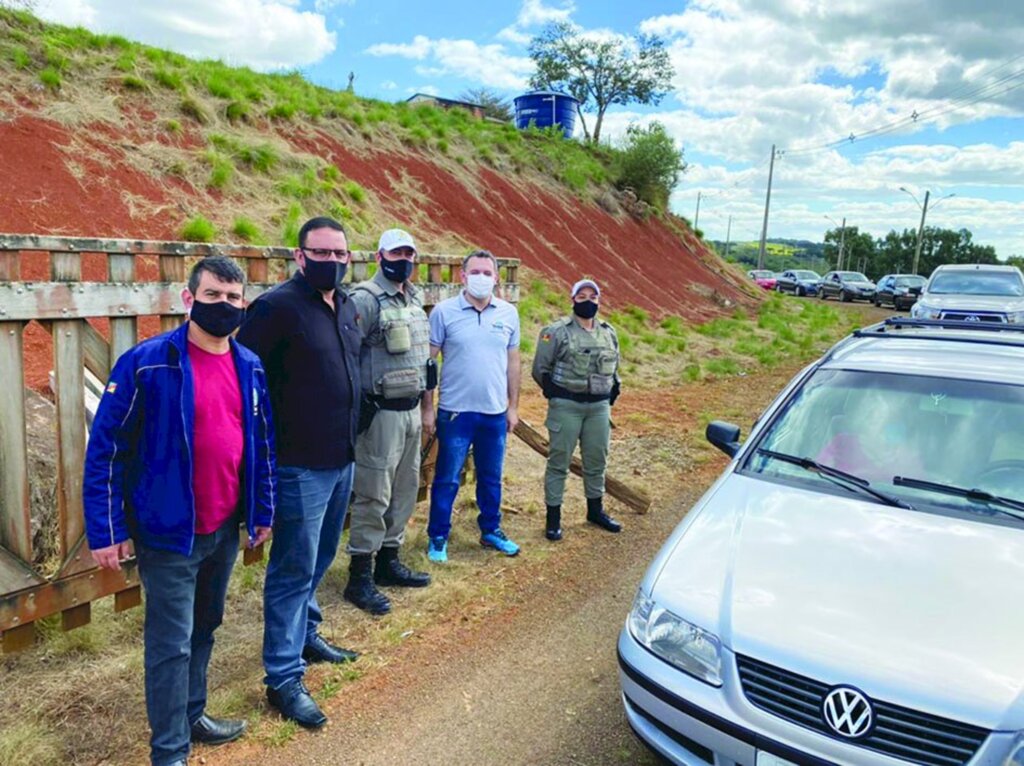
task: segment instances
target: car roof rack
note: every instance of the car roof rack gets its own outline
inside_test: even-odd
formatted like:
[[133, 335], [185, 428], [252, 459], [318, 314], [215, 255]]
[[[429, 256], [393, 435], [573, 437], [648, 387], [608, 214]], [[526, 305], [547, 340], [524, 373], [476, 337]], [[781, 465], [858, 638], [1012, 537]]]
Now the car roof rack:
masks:
[[[854, 331], [851, 335], [858, 338], [886, 338], [909, 337], [904, 331], [909, 330], [934, 332], [914, 332], [912, 337], [967, 343], [995, 345], [1024, 345], [1024, 325], [1017, 325], [1002, 323], [991, 323], [941, 319], [931, 320], [900, 317], [891, 317], [883, 321]], [[948, 332], [950, 330], [963, 330], [970, 331], [971, 335]]]

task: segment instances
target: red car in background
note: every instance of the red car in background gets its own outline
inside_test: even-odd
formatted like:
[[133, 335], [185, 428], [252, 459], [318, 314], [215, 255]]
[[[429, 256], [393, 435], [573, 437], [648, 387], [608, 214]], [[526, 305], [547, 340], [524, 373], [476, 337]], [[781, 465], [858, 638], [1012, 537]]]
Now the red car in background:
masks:
[[776, 276], [774, 272], [766, 270], [752, 270], [747, 272], [749, 277], [753, 279], [757, 285], [766, 290], [774, 290], [776, 286]]

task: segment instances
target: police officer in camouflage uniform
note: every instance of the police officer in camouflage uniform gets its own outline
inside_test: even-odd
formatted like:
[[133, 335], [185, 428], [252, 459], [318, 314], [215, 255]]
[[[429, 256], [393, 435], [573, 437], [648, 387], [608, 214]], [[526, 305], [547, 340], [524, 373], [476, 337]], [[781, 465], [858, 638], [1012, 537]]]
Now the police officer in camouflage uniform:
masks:
[[390, 609], [390, 599], [375, 586], [425, 587], [431, 582], [428, 574], [411, 570], [399, 561], [399, 549], [404, 539], [406, 525], [415, 508], [419, 484], [422, 423], [420, 402], [428, 384], [437, 385], [429, 352], [429, 326], [419, 290], [409, 280], [415, 266], [416, 248], [412, 237], [405, 231], [390, 228], [381, 235], [377, 254], [378, 270], [374, 277], [355, 286], [350, 293], [358, 313], [357, 323], [364, 335], [361, 351], [362, 390], [361, 421], [355, 447], [356, 464], [348, 552], [351, 557], [350, 578], [343, 597], [370, 614], [386, 614]]
[[549, 432], [550, 448], [545, 475], [546, 537], [555, 541], [562, 539], [561, 508], [565, 484], [576, 443], [580, 443], [588, 521], [610, 532], [620, 532], [621, 524], [606, 514], [603, 508], [607, 456], [610, 438], [610, 408], [619, 394], [619, 347], [615, 330], [606, 322], [595, 319], [600, 301], [600, 288], [593, 280], [580, 280], [572, 286], [573, 314], [544, 328], [540, 334], [531, 374], [549, 401], [546, 423]]

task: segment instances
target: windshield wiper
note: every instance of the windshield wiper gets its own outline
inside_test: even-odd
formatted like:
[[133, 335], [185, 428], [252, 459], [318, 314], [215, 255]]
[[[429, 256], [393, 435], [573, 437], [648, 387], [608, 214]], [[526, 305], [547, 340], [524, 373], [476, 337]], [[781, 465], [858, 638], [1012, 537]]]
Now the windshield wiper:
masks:
[[1024, 520], [1024, 502], [1004, 497], [994, 495], [984, 490], [974, 488], [970, 489], [918, 479], [897, 476], [892, 480], [895, 485], [927, 490], [944, 494], [961, 497], [995, 506], [1003, 506], [994, 509], [1019, 520]]
[[852, 487], [881, 501], [887, 505], [906, 509], [914, 510], [913, 506], [895, 497], [873, 488], [867, 480], [836, 468], [820, 464], [811, 459], [774, 451], [763, 448], [759, 448], [757, 452], [768, 457], [787, 462], [818, 474], [838, 485], [848, 489]]

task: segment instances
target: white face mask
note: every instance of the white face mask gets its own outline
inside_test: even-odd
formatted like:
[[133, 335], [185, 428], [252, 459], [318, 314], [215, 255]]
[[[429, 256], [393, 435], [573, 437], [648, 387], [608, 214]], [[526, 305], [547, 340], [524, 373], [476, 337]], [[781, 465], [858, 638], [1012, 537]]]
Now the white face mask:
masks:
[[485, 299], [491, 295], [495, 286], [494, 280], [493, 276], [485, 274], [471, 274], [467, 276], [467, 290], [472, 297], [479, 299]]

